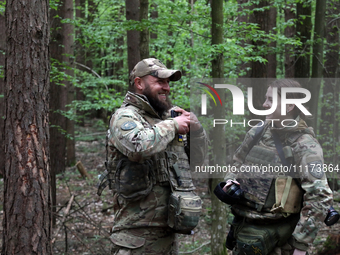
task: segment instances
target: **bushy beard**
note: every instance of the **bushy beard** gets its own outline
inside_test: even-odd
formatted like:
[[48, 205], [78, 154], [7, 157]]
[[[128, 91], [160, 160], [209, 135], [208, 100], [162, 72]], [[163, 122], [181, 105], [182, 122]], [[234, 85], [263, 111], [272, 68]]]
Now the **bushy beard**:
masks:
[[157, 97], [159, 95], [152, 95], [150, 88], [151, 87], [147, 84], [145, 89], [143, 92], [143, 96], [144, 94], [147, 98], [150, 104], [158, 114], [160, 117], [164, 114], [163, 113], [168, 111], [172, 106], [171, 100], [169, 99], [168, 95], [166, 95], [166, 99], [165, 101], [161, 100]]

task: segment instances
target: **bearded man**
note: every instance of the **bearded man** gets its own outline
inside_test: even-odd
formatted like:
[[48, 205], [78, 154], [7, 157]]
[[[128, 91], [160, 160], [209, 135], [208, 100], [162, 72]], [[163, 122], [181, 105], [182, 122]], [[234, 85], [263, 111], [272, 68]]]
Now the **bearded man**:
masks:
[[[129, 78], [130, 82], [129, 89], [122, 105], [112, 116], [108, 133], [108, 148], [107, 163], [108, 175], [111, 180], [110, 187], [114, 192], [114, 220], [111, 238], [113, 246], [110, 254], [177, 254], [176, 235], [185, 224], [185, 215], [178, 227], [170, 218], [174, 216], [170, 212], [173, 207], [169, 206], [169, 200], [175, 190], [180, 190], [180, 194], [184, 195], [189, 192], [191, 196], [190, 204], [200, 204], [199, 197], [192, 196], [194, 187], [190, 173], [189, 158], [185, 149], [188, 144], [189, 131], [191, 142], [191, 150], [195, 150], [195, 158], [204, 159], [207, 146], [206, 134], [195, 115], [178, 107], [173, 107], [169, 99], [170, 89], [169, 81], [178, 81], [181, 77], [181, 72], [177, 70], [170, 70], [158, 60], [153, 58], [149, 58], [138, 62], [132, 71]], [[195, 217], [187, 216], [188, 222], [192, 223]], [[171, 110], [180, 116], [170, 116]], [[190, 228], [183, 227], [186, 231]]]

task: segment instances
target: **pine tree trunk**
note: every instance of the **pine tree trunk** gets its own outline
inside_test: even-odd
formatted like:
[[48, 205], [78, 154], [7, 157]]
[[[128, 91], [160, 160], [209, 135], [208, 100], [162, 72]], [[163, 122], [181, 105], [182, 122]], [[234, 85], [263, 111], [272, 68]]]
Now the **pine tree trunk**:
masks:
[[[331, 164], [339, 161], [339, 156], [335, 147], [339, 144], [339, 117], [335, 117], [339, 110], [339, 83], [338, 79], [340, 75], [340, 60], [339, 56], [340, 42], [339, 36], [340, 19], [334, 19], [334, 16], [338, 14], [340, 10], [340, 2], [337, 0], [332, 0], [327, 2], [326, 35], [327, 42], [325, 45], [325, 66], [323, 70], [324, 81], [323, 92], [323, 104], [321, 112], [320, 131], [321, 138], [320, 142], [323, 148], [325, 164]], [[328, 179], [330, 186], [333, 190], [338, 190], [339, 186], [337, 180], [332, 174], [328, 174], [327, 177], [332, 179]]]
[[[142, 59], [149, 58], [149, 40], [150, 42], [149, 35], [149, 31], [147, 27], [145, 27], [140, 33], [140, 58]], [[149, 0], [140, 0], [140, 21], [144, 20], [148, 20]]]
[[[270, 17], [274, 15], [269, 15], [269, 11], [267, 8], [269, 5], [268, 1], [261, 0], [257, 5], [253, 5], [253, 9], [261, 8], [265, 10], [254, 11], [254, 13], [251, 22], [258, 24], [259, 29], [263, 31], [267, 34], [269, 33], [270, 29], [274, 25], [268, 25], [271, 21]], [[269, 63], [262, 63], [258, 61], [252, 63], [252, 71], [251, 78], [262, 78], [275, 77], [276, 69], [276, 59], [271, 58], [272, 63], [270, 63], [268, 58], [271, 54], [262, 54], [261, 57], [267, 59]], [[262, 109], [263, 101], [263, 97], [266, 93], [267, 88], [265, 83], [258, 85], [258, 82], [256, 85], [252, 84], [252, 86], [256, 86], [256, 89], [254, 89], [253, 94], [254, 101], [253, 102], [255, 109]], [[263, 47], [267, 44], [263, 40], [262, 40], [252, 42], [257, 47]], [[263, 116], [258, 116], [252, 113], [250, 113], [249, 119], [259, 119]], [[273, 47], [275, 43], [271, 43], [269, 46]], [[272, 12], [276, 12], [276, 10], [272, 10]]]
[[[323, 43], [324, 37], [325, 21], [326, 1], [322, 0], [316, 0], [315, 22], [313, 44], [312, 72], [312, 78], [321, 78], [323, 73]], [[321, 84], [321, 79], [312, 79], [309, 85], [311, 85], [309, 89], [311, 93], [311, 99], [307, 105], [310, 109], [310, 111], [314, 117], [311, 121], [311, 125], [316, 132], [318, 125], [317, 120], [318, 110], [318, 106]]]
[[[237, 19], [240, 24], [244, 23], [248, 23], [250, 22], [249, 18], [250, 20], [249, 14], [247, 14], [242, 13], [245, 9], [250, 9], [250, 7], [246, 6], [243, 5], [246, 4], [250, 1], [248, 0], [237, 0], [238, 6], [238, 13], [241, 13], [243, 14], [241, 15], [239, 14], [238, 18]], [[241, 77], [239, 78], [250, 78], [251, 76], [251, 68], [252, 64], [249, 62], [244, 62], [246, 63], [242, 63], [239, 66], [240, 71], [242, 70], [245, 74]], [[241, 46], [246, 47], [246, 45], [251, 44], [251, 41], [249, 40], [246, 41], [242, 40], [240, 44]]]
[[[51, 82], [50, 87], [50, 121], [51, 125], [49, 130], [50, 134], [50, 147], [51, 179], [52, 212], [53, 224], [56, 222], [55, 214], [56, 210], [56, 174], [65, 171], [66, 143], [65, 135], [60, 130], [66, 130], [66, 119], [64, 116], [57, 112], [57, 110], [65, 111], [66, 110], [65, 106], [67, 102], [67, 91], [65, 87], [57, 84], [57, 82]], [[62, 16], [62, 10], [61, 8], [57, 10], [51, 9], [50, 12], [50, 16], [51, 36], [50, 45], [51, 59], [54, 59], [60, 63], [64, 60], [62, 56], [63, 52], [62, 48], [63, 36], [63, 27], [60, 20]], [[59, 71], [63, 71], [58, 63], [55, 64]], [[64, 2], [60, 2], [61, 6]], [[53, 17], [58, 16], [58, 19]]]
[[[64, 35], [63, 40], [63, 62], [67, 64], [70, 69], [66, 69], [65, 72], [70, 78], [74, 76], [73, 66], [74, 68], [74, 39], [73, 41], [74, 28], [73, 24], [69, 23], [63, 23], [64, 30], [63, 28]], [[75, 150], [74, 127], [74, 121], [67, 118], [66, 123], [66, 129], [68, 137], [66, 141], [66, 166], [73, 166], [76, 162]], [[63, 18], [66, 19], [73, 20], [73, 0], [65, 0], [63, 7]], [[71, 81], [67, 80], [64, 83], [67, 89], [67, 105], [71, 104], [74, 99], [75, 89]]]
[[[81, 40], [77, 40], [76, 47], [75, 46], [76, 63], [83, 65], [85, 65], [85, 49], [84, 45], [81, 44], [80, 41], [84, 41], [84, 36], [80, 28], [79, 27], [76, 31], [76, 38]], [[75, 0], [76, 12], [76, 17], [78, 20], [81, 19], [85, 19], [85, 0]], [[85, 112], [83, 111], [77, 110], [78, 125], [83, 126], [85, 125]], [[85, 100], [85, 96], [81, 89], [82, 88], [77, 87], [75, 88], [76, 96], [76, 100], [83, 101]], [[87, 72], [88, 70], [79, 65], [76, 65], [77, 68], [82, 71], [86, 71]], [[82, 84], [82, 79], [79, 77], [77, 77], [78, 82]]]
[[[294, 54], [294, 50], [292, 46], [286, 43], [285, 48], [285, 77], [287, 78], [291, 78], [295, 77], [294, 66], [295, 59], [293, 55]], [[295, 13], [292, 11], [294, 3], [289, 3], [284, 10], [285, 18], [285, 22], [295, 19]], [[287, 26], [284, 32], [286, 37], [289, 38], [293, 38], [295, 34], [295, 27], [293, 26]]]
[[[140, 39], [140, 32], [136, 30], [130, 30], [128, 31], [127, 32], [127, 37], [128, 59], [128, 67], [129, 73], [130, 73], [135, 65], [141, 60], [140, 57], [140, 51], [139, 47]], [[139, 21], [139, 15], [140, 17], [139, 9], [140, 5], [139, 0], [125, 0], [126, 6], [126, 20], [132, 20]]]
[[[217, 255], [228, 254], [224, 245], [226, 236], [226, 221], [228, 212], [227, 207], [211, 192], [211, 201], [212, 213], [211, 217], [212, 221], [211, 234], [211, 253]], [[211, 3], [211, 9], [212, 27], [211, 31], [212, 35], [212, 45], [223, 44], [223, 0], [213, 0]], [[226, 165], [226, 144], [225, 139], [221, 139], [226, 136], [222, 125], [217, 125], [219, 126], [214, 128], [212, 136], [213, 143], [212, 145], [215, 162], [212, 164]], [[217, 53], [212, 60], [212, 78], [224, 78], [224, 73], [223, 53]], [[214, 118], [219, 119], [225, 118], [225, 112], [222, 107], [214, 107], [213, 112]], [[211, 182], [211, 190], [213, 190], [218, 183], [223, 180], [223, 176], [214, 176]], [[224, 90], [218, 92], [223, 101], [223, 107], [225, 103], [225, 93]]]
[[51, 243], [51, 215], [49, 155], [49, 110], [48, 106], [49, 94], [49, 31], [48, 16], [49, 2], [45, 0], [28, 1], [18, 0], [6, 0], [6, 33], [7, 37], [6, 76], [6, 101], [5, 138], [6, 149], [5, 156], [4, 194], [3, 247], [2, 254], [52, 254]]
[[[5, 52], [6, 44], [5, 23], [5, 16], [0, 14], [0, 142], [1, 140], [0, 147], [0, 155], [5, 155], [4, 148], [5, 148], [4, 137], [4, 119], [3, 117], [5, 113], [4, 108], [5, 110], [5, 103], [3, 95], [4, 95], [5, 89], [4, 71], [5, 63]], [[4, 156], [0, 156], [0, 176], [3, 175], [5, 167], [5, 160]], [[4, 2], [4, 0], [0, 0], [0, 2]]]
[[[268, 61], [266, 65], [267, 67], [267, 78], [276, 78], [276, 70], [277, 66], [276, 51], [275, 53], [276, 47], [276, 41], [272, 40], [269, 44], [269, 52], [267, 55], [267, 59]], [[277, 11], [276, 7], [270, 5], [270, 9], [266, 12], [268, 12], [268, 17], [266, 21], [266, 34], [270, 33], [275, 34]]]
[[298, 19], [296, 25], [296, 35], [300, 37], [301, 46], [296, 49], [297, 51], [296, 61], [295, 68], [295, 77], [300, 78], [310, 78], [310, 44], [309, 42], [311, 38], [312, 25], [311, 18], [311, 2], [306, 1], [302, 1], [297, 3], [297, 9], [296, 16]]

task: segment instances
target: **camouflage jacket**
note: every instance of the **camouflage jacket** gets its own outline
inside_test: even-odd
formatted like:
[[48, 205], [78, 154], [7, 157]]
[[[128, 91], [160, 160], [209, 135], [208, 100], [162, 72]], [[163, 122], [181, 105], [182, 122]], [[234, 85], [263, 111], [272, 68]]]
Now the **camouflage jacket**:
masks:
[[[291, 241], [294, 247], [303, 250], [308, 250], [308, 244], [311, 244], [317, 235], [318, 230], [323, 222], [333, 201], [333, 195], [327, 181], [326, 174], [321, 171], [318, 175], [311, 170], [318, 164], [323, 165], [323, 152], [321, 147], [316, 139], [312, 128], [307, 128], [306, 122], [298, 117], [296, 120], [299, 124], [295, 127], [275, 128], [271, 127], [271, 123], [266, 123], [268, 126], [257, 145], [270, 148], [275, 152], [274, 158], [271, 162], [281, 162], [276, 149], [271, 130], [275, 130], [279, 135], [282, 144], [290, 146], [293, 153], [294, 161], [298, 176], [297, 180], [300, 184], [303, 191], [303, 205], [300, 214], [300, 219], [295, 228]], [[247, 165], [247, 160], [248, 146], [253, 139], [257, 127], [254, 127], [247, 133], [243, 142], [240, 147], [236, 150], [234, 157], [234, 165], [239, 168], [243, 165]], [[225, 179], [235, 179], [239, 176], [233, 173], [228, 173]], [[304, 133], [298, 135], [295, 141], [296, 133]], [[266, 213], [263, 213], [265, 218]]]
[[[151, 190], [146, 196], [142, 196], [132, 199], [127, 199], [118, 192], [114, 193], [114, 224], [112, 230], [114, 232], [124, 229], [146, 227], [167, 227], [167, 222], [168, 202], [171, 191], [169, 183], [169, 175], [167, 170], [172, 166], [173, 160], [176, 161], [180, 169], [187, 174], [187, 178], [190, 182], [190, 188], [194, 189], [191, 178], [188, 156], [185, 152], [185, 148], [186, 136], [181, 136], [177, 135], [178, 125], [174, 119], [169, 118], [169, 113], [164, 114], [161, 119], [147, 101], [146, 97], [128, 92], [121, 107], [113, 115], [110, 121], [110, 126], [108, 138], [108, 145], [109, 149], [108, 162], [109, 167], [113, 168], [117, 168], [117, 163], [120, 159], [124, 159], [131, 163], [133, 169], [134, 163], [142, 164], [148, 162], [151, 167], [149, 173], [150, 177], [146, 186], [151, 186]], [[190, 143], [195, 145], [193, 149], [197, 153], [201, 154], [201, 159], [203, 159], [206, 152], [207, 144], [205, 132], [203, 128], [190, 134], [190, 139], [196, 141]], [[132, 179], [130, 175], [132, 171], [128, 169], [122, 179], [121, 187], [129, 189], [134, 192], [133, 188], [138, 189], [140, 182]], [[124, 176], [129, 176], [130, 180], [123, 182]]]

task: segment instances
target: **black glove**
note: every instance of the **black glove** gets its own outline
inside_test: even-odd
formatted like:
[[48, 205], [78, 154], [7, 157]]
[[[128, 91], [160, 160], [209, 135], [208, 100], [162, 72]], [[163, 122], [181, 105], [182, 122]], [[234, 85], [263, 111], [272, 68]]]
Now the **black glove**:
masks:
[[236, 204], [240, 203], [240, 201], [243, 197], [243, 190], [241, 189], [239, 184], [233, 183], [225, 193], [223, 189], [223, 188], [226, 184], [226, 182], [221, 182], [216, 186], [214, 190], [214, 194], [223, 202], [230, 205]]
[[339, 220], [340, 216], [338, 212], [332, 207], [330, 207], [330, 210], [329, 208], [328, 213], [325, 220], [324, 221], [327, 226], [329, 226], [333, 225]]

